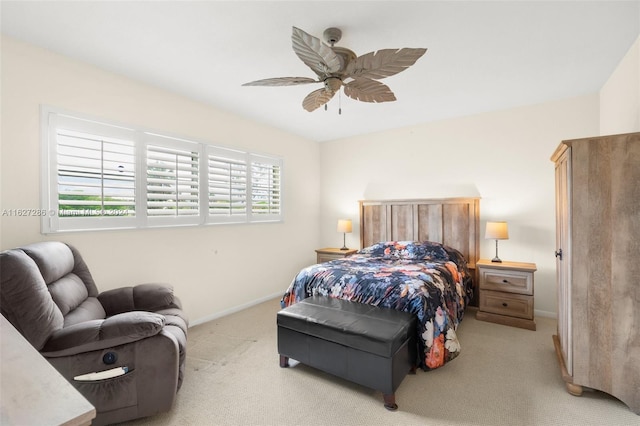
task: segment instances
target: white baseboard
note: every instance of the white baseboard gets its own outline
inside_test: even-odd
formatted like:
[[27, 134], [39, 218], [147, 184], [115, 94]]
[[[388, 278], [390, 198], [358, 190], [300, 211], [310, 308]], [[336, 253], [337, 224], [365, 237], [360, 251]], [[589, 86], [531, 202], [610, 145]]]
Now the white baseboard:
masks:
[[280, 291], [279, 292], [269, 295], [263, 297], [259, 299], [240, 305], [234, 307], [223, 311], [216, 312], [212, 314], [196, 320], [190, 322], [189, 327], [195, 326], [232, 314], [251, 307], [255, 305], [259, 304], [278, 297], [282, 297], [283, 293], [284, 292]]
[[555, 312], [546, 311], [538, 310], [534, 310], [534, 314], [535, 316], [551, 318], [557, 319], [557, 313]]

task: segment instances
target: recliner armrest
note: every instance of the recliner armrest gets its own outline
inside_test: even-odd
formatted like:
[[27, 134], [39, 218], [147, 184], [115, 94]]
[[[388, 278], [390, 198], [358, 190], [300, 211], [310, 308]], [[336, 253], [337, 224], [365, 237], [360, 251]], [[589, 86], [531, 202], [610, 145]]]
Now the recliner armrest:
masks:
[[71, 355], [108, 348], [133, 342], [158, 334], [163, 328], [165, 324], [164, 316], [149, 312], [133, 311], [115, 315], [103, 320], [92, 320], [66, 327], [53, 333], [40, 353], [46, 357], [58, 357]]
[[171, 308], [181, 308], [174, 295], [172, 286], [166, 285], [148, 283], [150, 284], [142, 284], [131, 287], [124, 287], [106, 291], [99, 294], [98, 298], [108, 316], [115, 315], [123, 312], [136, 311], [154, 311]]

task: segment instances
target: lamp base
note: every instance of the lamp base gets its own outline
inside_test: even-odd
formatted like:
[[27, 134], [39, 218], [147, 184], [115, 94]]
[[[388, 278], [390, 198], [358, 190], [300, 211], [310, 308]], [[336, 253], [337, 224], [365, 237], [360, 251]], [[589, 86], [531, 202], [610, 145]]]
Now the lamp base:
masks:
[[343, 251], [349, 250], [346, 245], [346, 233], [343, 233], [343, 247], [339, 249]]
[[498, 239], [495, 240], [496, 244], [496, 249], [495, 256], [491, 261], [495, 263], [500, 263], [502, 262], [500, 258], [498, 256]]

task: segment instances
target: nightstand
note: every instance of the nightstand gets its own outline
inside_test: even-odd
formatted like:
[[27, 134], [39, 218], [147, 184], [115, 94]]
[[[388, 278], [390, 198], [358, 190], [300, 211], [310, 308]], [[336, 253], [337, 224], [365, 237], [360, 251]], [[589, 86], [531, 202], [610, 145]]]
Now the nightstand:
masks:
[[322, 263], [327, 262], [331, 260], [342, 258], [349, 256], [357, 252], [357, 249], [352, 249], [342, 250], [338, 248], [324, 248], [320, 249], [316, 249], [317, 257], [317, 263]]
[[535, 263], [513, 262], [504, 261], [500, 263], [481, 258], [476, 264], [479, 278], [479, 307], [476, 319], [533, 330], [537, 329], [534, 319], [534, 273], [537, 269]]

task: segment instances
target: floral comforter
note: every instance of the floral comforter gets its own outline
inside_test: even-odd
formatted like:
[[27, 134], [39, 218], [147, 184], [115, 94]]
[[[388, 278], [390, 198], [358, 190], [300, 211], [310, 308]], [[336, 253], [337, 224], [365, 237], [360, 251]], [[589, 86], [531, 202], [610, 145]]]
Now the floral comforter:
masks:
[[280, 301], [283, 308], [313, 295], [322, 295], [414, 313], [418, 319], [418, 366], [425, 370], [435, 369], [456, 357], [460, 351], [460, 346], [456, 333], [457, 327], [463, 317], [465, 308], [471, 299], [473, 288], [466, 261], [462, 255], [456, 250], [435, 242], [416, 242], [398, 241], [379, 243], [361, 250], [349, 257], [309, 266], [298, 273]]

